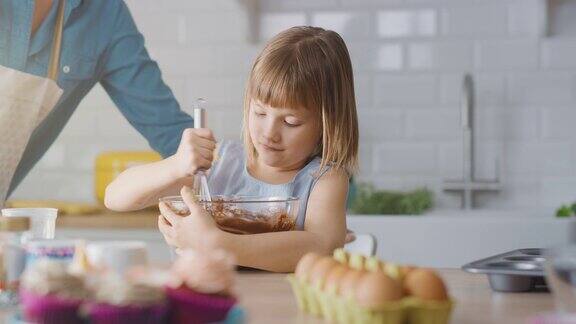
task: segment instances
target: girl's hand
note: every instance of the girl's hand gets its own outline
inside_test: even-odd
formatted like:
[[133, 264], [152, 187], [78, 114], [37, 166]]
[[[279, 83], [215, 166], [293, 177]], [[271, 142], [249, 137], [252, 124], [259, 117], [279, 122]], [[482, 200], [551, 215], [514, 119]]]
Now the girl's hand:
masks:
[[189, 216], [183, 217], [173, 212], [165, 203], [161, 202], [159, 205], [161, 213], [158, 220], [158, 226], [168, 244], [180, 249], [188, 248], [197, 249], [210, 249], [219, 248], [219, 238], [226, 233], [219, 229], [213, 219], [196, 201], [191, 189], [186, 186], [182, 188], [181, 193], [184, 201], [189, 208], [190, 212]]
[[177, 178], [193, 176], [198, 170], [206, 170], [211, 167], [213, 158], [213, 153], [216, 147], [216, 143], [212, 131], [205, 128], [197, 129], [188, 128], [183, 131], [181, 141], [176, 153], [169, 158], [173, 164], [173, 169], [176, 173]]

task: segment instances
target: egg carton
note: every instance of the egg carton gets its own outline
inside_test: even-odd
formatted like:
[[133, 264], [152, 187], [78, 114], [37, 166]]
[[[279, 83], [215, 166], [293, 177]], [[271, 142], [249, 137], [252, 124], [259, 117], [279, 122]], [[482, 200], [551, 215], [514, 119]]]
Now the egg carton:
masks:
[[496, 255], [469, 263], [463, 266], [462, 269], [471, 273], [487, 274], [491, 288], [495, 291], [504, 292], [515, 292], [544, 291], [548, 289], [544, 277], [544, 264], [546, 260], [544, 253], [544, 249], [536, 248], [527, 248], [523, 249], [519, 249]]
[[[337, 294], [333, 291], [300, 279], [295, 274], [286, 276], [291, 285], [297, 302], [298, 308], [302, 311], [317, 317], [323, 318], [332, 323], [343, 324], [353, 324], [357, 323], [372, 324], [448, 324], [454, 305], [454, 300], [448, 299], [444, 301], [424, 300], [411, 296], [404, 296], [402, 299], [385, 304], [375, 309], [370, 309], [362, 307], [353, 300]], [[407, 272], [417, 268], [383, 261], [375, 257], [369, 257], [359, 254], [352, 254], [338, 248], [333, 255], [334, 260], [351, 269], [369, 272], [383, 272], [393, 279], [403, 281]]]

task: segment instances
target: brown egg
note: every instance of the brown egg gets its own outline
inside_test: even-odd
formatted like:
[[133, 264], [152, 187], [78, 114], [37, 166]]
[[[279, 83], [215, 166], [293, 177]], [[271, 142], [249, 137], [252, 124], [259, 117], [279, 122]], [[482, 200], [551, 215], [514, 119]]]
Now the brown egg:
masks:
[[387, 303], [399, 300], [404, 296], [403, 289], [400, 283], [389, 276], [382, 272], [372, 272], [364, 275], [360, 279], [356, 288], [355, 295], [356, 302], [363, 307], [371, 309], [376, 309]]
[[321, 289], [323, 288], [324, 282], [327, 274], [331, 271], [333, 267], [334, 267], [340, 264], [330, 257], [322, 257], [315, 262], [311, 269], [309, 273], [309, 280], [311, 284], [316, 286]]
[[343, 276], [349, 271], [349, 268], [343, 265], [337, 265], [330, 270], [327, 275], [325, 280], [324, 289], [327, 292], [339, 294], [340, 292], [341, 281]]
[[435, 271], [428, 269], [415, 269], [407, 273], [405, 283], [406, 291], [411, 295], [426, 300], [436, 300], [440, 301], [445, 300], [448, 298], [446, 287], [443, 281]]
[[311, 252], [310, 252], [306, 254], [301, 258], [296, 266], [295, 271], [295, 276], [300, 279], [304, 281], [307, 281], [309, 277], [310, 271], [314, 264], [322, 257], [318, 254]]
[[400, 274], [402, 278], [405, 278], [409, 272], [413, 271], [413, 270], [417, 269], [417, 267], [408, 265], [402, 265], [404, 266], [400, 266]]
[[339, 289], [339, 295], [348, 298], [355, 298], [355, 289], [362, 276], [363, 276], [368, 272], [348, 268], [348, 271], [342, 276]]

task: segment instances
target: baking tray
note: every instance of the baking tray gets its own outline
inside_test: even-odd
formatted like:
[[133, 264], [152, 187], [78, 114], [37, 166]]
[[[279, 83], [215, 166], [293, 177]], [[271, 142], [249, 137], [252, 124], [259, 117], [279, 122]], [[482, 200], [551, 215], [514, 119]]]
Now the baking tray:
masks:
[[548, 291], [544, 276], [545, 250], [538, 248], [526, 248], [511, 251], [472, 262], [462, 266], [463, 270], [473, 273], [487, 274], [491, 288], [495, 291], [506, 292]]

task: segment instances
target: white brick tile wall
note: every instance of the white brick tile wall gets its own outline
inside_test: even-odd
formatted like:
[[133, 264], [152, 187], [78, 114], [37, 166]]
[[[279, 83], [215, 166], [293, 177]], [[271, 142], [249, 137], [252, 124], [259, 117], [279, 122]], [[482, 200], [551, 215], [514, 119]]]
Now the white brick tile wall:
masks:
[[157, 10], [152, 11], [146, 10], [136, 5], [131, 12], [135, 21], [140, 21], [154, 14], [155, 19], [146, 24], [141, 26], [140, 30], [143, 35], [146, 35], [146, 43], [181, 44], [186, 43], [186, 25], [187, 21], [185, 16], [176, 12], [162, 13], [158, 13]]
[[42, 169], [46, 170], [55, 169], [63, 169], [66, 165], [66, 156], [65, 152], [67, 147], [62, 143], [57, 143], [50, 147], [37, 166]]
[[295, 26], [306, 25], [307, 21], [306, 13], [296, 12], [290, 12], [288, 13], [262, 13], [260, 19], [260, 34], [262, 39], [266, 40], [272, 37], [278, 33], [290, 27]]
[[408, 66], [412, 69], [424, 69], [450, 71], [451, 70], [465, 70], [473, 68], [472, 44], [465, 42], [427, 42], [425, 43], [413, 43], [408, 46]]
[[373, 174], [373, 146], [368, 142], [364, 141], [360, 142], [359, 149], [359, 154], [363, 157], [359, 161], [359, 169], [360, 175], [368, 176]]
[[508, 26], [510, 35], [515, 36], [524, 36], [533, 37], [542, 35], [546, 26], [546, 12], [544, 6], [546, 5], [545, 1], [539, 0], [515, 0], [509, 5], [508, 12]]
[[366, 73], [371, 72], [378, 68], [379, 60], [379, 46], [371, 42], [348, 42], [347, 45], [353, 67], [354, 72], [358, 75], [362, 75]]
[[542, 126], [544, 139], [551, 139], [576, 141], [575, 125], [576, 119], [576, 107], [565, 108], [561, 108], [547, 108], [543, 110]]
[[185, 77], [185, 76], [208, 75], [213, 75], [216, 71], [218, 64], [215, 60], [214, 52], [212, 48], [199, 46], [200, 47], [159, 47], [149, 48], [151, 57], [157, 61], [162, 71], [165, 75]]
[[499, 71], [503, 69], [533, 69], [538, 67], [538, 59], [539, 55], [538, 46], [538, 42], [534, 41], [514, 40], [494, 41], [479, 42], [476, 49], [477, 55], [477, 67], [480, 69], [491, 70], [495, 70]]
[[244, 92], [244, 86], [247, 76], [230, 76], [228, 77], [208, 77], [189, 79], [187, 83], [187, 90], [190, 97], [194, 99], [200, 97], [208, 99], [208, 107], [213, 106], [232, 105], [236, 107], [241, 107], [242, 105]]
[[574, 178], [560, 177], [546, 177], [542, 179], [542, 195], [541, 199], [545, 205], [558, 206], [565, 204], [570, 203], [574, 200], [574, 188], [576, 188], [576, 182]]
[[442, 26], [443, 34], [453, 36], [479, 37], [505, 35], [507, 31], [506, 18], [507, 13], [504, 6], [494, 3], [485, 3], [480, 2], [476, 3], [454, 4], [454, 6], [445, 8], [441, 11]]
[[373, 81], [371, 76], [362, 75], [358, 75], [354, 77], [355, 93], [356, 99], [357, 109], [360, 109], [373, 106], [373, 86], [372, 88]]
[[223, 42], [228, 43], [232, 42], [241, 43], [245, 42], [248, 38], [248, 16], [246, 12], [241, 11], [239, 12], [227, 12], [205, 13], [192, 19], [187, 19], [186, 24], [186, 39], [193, 45], [200, 43], [207, 43], [209, 44]]
[[417, 10], [389, 10], [379, 12], [377, 18], [377, 31], [379, 36], [387, 38], [406, 37], [419, 37], [433, 36], [437, 30], [437, 16], [435, 11], [430, 9], [421, 9]]
[[438, 96], [437, 85], [437, 78], [430, 75], [408, 75], [392, 76], [384, 74], [380, 74], [375, 77], [375, 86], [374, 91], [376, 103], [384, 105], [388, 104], [399, 105], [429, 105], [436, 102]]
[[392, 6], [400, 4], [405, 0], [340, 0], [341, 5], [346, 8], [383, 8], [381, 7], [392, 5]]
[[516, 108], [508, 107], [499, 107], [495, 108], [487, 108], [477, 112], [477, 124], [478, 138], [484, 140], [496, 140], [533, 141], [541, 138], [541, 111], [537, 109], [529, 107]]
[[574, 157], [574, 147], [568, 142], [534, 143], [505, 143], [505, 171], [510, 177], [543, 176], [547, 176], [574, 175], [575, 166], [572, 162]]
[[398, 140], [404, 138], [405, 118], [403, 111], [365, 111], [360, 110], [358, 115], [360, 130], [360, 137], [361, 141]]
[[503, 164], [505, 155], [503, 151], [503, 143], [499, 140], [481, 140], [477, 142], [475, 153], [476, 154], [475, 175], [476, 179], [485, 180], [496, 180], [498, 177], [501, 183], [506, 180], [502, 178]]
[[[543, 36], [542, 0], [260, 0], [260, 13], [254, 17], [247, 11], [253, 0], [170, 1], [144, 0], [126, 0], [146, 40], [147, 48], [162, 70], [163, 77], [184, 109], [190, 109], [194, 99], [201, 96], [208, 99], [208, 123], [220, 140], [240, 137], [244, 85], [253, 62], [266, 40], [290, 26], [312, 24], [335, 30], [346, 40], [353, 65], [361, 135], [360, 152], [361, 171], [356, 178], [381, 188], [407, 190], [424, 185], [435, 192], [435, 203], [440, 208], [459, 208], [459, 196], [442, 192], [441, 182], [447, 178], [459, 178], [462, 173], [462, 135], [460, 126], [461, 78], [468, 71], [474, 76], [476, 99], [476, 177], [490, 179], [499, 173], [504, 188], [498, 194], [479, 194], [479, 205], [488, 208], [553, 207], [573, 200], [576, 183], [576, 137], [573, 125], [576, 118], [576, 41], [571, 26], [568, 1], [560, 2], [562, 8], [551, 22], [552, 33], [564, 32], [569, 37]], [[93, 160], [101, 151], [149, 149], [146, 140], [129, 125], [101, 87], [97, 86], [83, 101], [53, 146], [15, 193], [15, 198], [42, 199], [94, 200], [92, 177]], [[250, 29], [255, 21], [261, 41], [251, 42]]]
[[[523, 179], [509, 180], [505, 178], [504, 189], [496, 193], [488, 193], [477, 196], [477, 203], [481, 208], [496, 209], [512, 209], [517, 208], [523, 210], [530, 208], [540, 208], [543, 206], [538, 202], [542, 202], [542, 187], [541, 182], [537, 179]], [[556, 205], [548, 205], [552, 207]]]
[[439, 145], [439, 166], [442, 177], [446, 179], [461, 179], [463, 174], [463, 164], [462, 141], [453, 141], [451, 142], [447, 142]]
[[[474, 73], [474, 88], [476, 100], [476, 105], [480, 110], [482, 106], [489, 105], [500, 105], [504, 103], [506, 99], [505, 84], [505, 75], [501, 74], [494, 74]], [[440, 82], [441, 84], [441, 99], [442, 103], [450, 103], [448, 104], [460, 103], [462, 99], [462, 82], [464, 73], [452, 74], [443, 75]]]
[[459, 127], [460, 123], [460, 112], [456, 109], [427, 109], [426, 111], [412, 110], [407, 113], [407, 138], [413, 140], [435, 140], [439, 141], [446, 140], [452, 140], [462, 133], [461, 132]]
[[332, 30], [337, 32], [346, 40], [356, 40], [369, 38], [371, 34], [371, 15], [366, 12], [343, 12], [331, 12], [313, 13], [311, 19], [312, 25]]
[[561, 38], [555, 39], [544, 40], [542, 43], [542, 63], [545, 68], [576, 68], [576, 60], [574, 59], [576, 56], [576, 40], [572, 39], [564, 39]]
[[383, 144], [376, 146], [375, 171], [387, 174], [410, 175], [416, 174], [425, 175], [430, 173], [434, 174], [437, 170], [436, 156], [437, 152], [434, 143], [428, 143], [418, 144], [406, 142], [404, 143]]
[[305, 0], [267, 0], [259, 2], [263, 11], [288, 11], [308, 9], [325, 9], [332, 8], [338, 5], [338, 0], [317, 0], [313, 1]]
[[508, 101], [512, 104], [562, 104], [574, 101], [574, 89], [575, 91], [574, 77], [571, 73], [563, 72], [543, 72], [541, 73], [520, 73], [512, 75], [508, 78]]
[[404, 59], [403, 48], [401, 44], [383, 44], [378, 48], [377, 67], [381, 70], [401, 70], [404, 65]]

